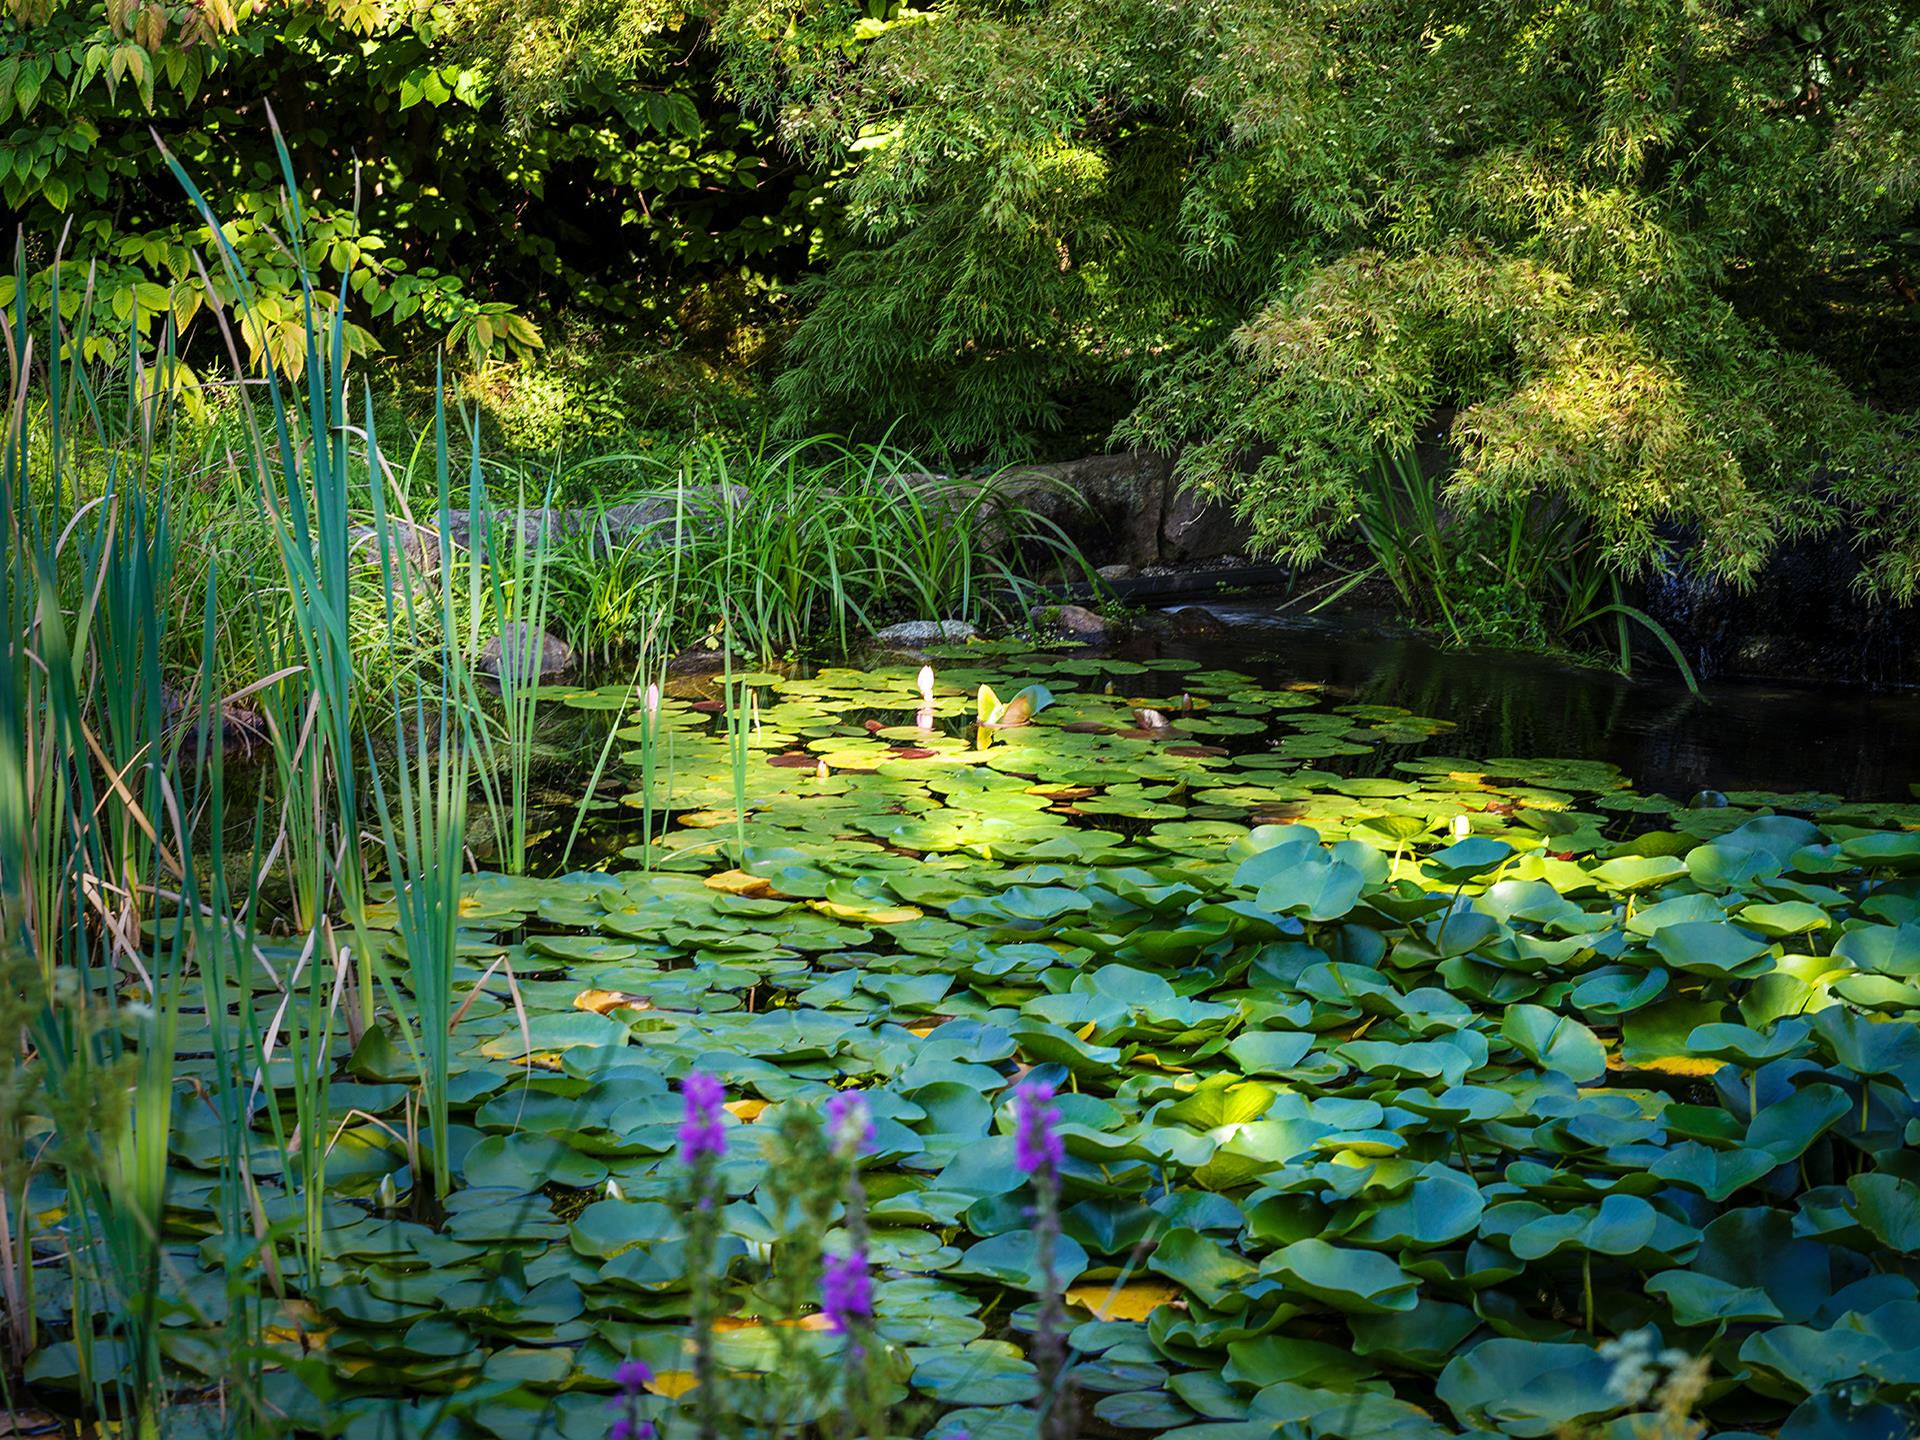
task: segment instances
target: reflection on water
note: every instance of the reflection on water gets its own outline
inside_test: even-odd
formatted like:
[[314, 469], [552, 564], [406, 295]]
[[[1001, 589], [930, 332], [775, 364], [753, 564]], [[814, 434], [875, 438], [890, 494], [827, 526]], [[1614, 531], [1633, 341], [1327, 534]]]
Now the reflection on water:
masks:
[[1191, 655], [1202, 665], [1231, 665], [1265, 681], [1321, 683], [1341, 701], [1401, 705], [1417, 714], [1451, 720], [1460, 728], [1435, 745], [1461, 755], [1593, 758], [1617, 763], [1642, 790], [1685, 796], [1699, 790], [1829, 791], [1854, 800], [1910, 799], [1920, 775], [1920, 694], [1766, 682], [1715, 682], [1698, 699], [1670, 672], [1643, 670], [1635, 680], [1534, 655], [1440, 648], [1417, 636], [1355, 627], [1351, 622], [1279, 614], [1268, 604], [1251, 601], [1205, 606], [1231, 628], [1224, 638], [1166, 640], [1159, 653]]

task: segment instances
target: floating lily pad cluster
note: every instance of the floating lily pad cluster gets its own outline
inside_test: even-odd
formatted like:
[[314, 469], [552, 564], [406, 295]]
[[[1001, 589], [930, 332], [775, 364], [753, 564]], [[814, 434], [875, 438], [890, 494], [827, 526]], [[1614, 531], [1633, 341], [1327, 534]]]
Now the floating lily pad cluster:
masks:
[[[1113, 1432], [1220, 1440], [1642, 1433], [1648, 1397], [1603, 1344], [1651, 1326], [1659, 1345], [1707, 1359], [1703, 1405], [1715, 1432], [1801, 1439], [1907, 1435], [1920, 1419], [1920, 810], [1813, 796], [1645, 797], [1602, 763], [1445, 756], [1445, 723], [1167, 663], [1027, 659], [1017, 670], [946, 666], [929, 708], [906, 670], [747, 677], [724, 698], [749, 716], [744, 797], [718, 716], [677, 699], [623, 733], [654, 748], [638, 810], [675, 817], [614, 872], [471, 882], [454, 1077], [456, 1191], [436, 1229], [379, 1212], [378, 1198], [410, 1186], [400, 1134], [409, 1062], [378, 1030], [342, 1059], [322, 1273], [297, 1287], [330, 1400], [299, 1366], [268, 1376], [276, 1404], [369, 1435], [438, 1423], [470, 1436], [599, 1438], [615, 1366], [631, 1353], [652, 1364], [662, 1422], [685, 1394], [688, 1273], [673, 1157], [676, 1077], [699, 1067], [730, 1090], [722, 1368], [748, 1384], [778, 1357], [750, 1297], [780, 1220], [766, 1201], [763, 1134], [783, 1110], [858, 1088], [875, 1118], [867, 1172], [879, 1323], [928, 1436], [1028, 1437], [1033, 1233], [1011, 1139], [1010, 1086], [1029, 1069], [1058, 1086], [1065, 1154], [1061, 1264], [1089, 1422]], [[177, 1281], [218, 1314], [215, 1132], [185, 1124], [176, 1161]], [[973, 689], [1041, 680], [1055, 700], [1023, 725], [976, 729]], [[252, 1170], [297, 1188], [298, 1169], [263, 1139]], [[299, 1221], [294, 1193], [267, 1221]], [[197, 1364], [185, 1330], [174, 1364]]]

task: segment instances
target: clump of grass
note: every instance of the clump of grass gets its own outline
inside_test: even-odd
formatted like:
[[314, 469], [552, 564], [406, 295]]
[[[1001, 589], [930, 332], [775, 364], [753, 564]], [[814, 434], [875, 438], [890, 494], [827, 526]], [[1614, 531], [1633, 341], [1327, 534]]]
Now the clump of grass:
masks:
[[[1044, 571], [1085, 569], [1076, 548], [1052, 519], [1016, 497], [1005, 474], [958, 478], [936, 473], [914, 456], [886, 444], [861, 445], [818, 435], [774, 449], [734, 447], [714, 438], [696, 442], [672, 457], [625, 456], [652, 480], [605, 501], [599, 522], [580, 526], [559, 545], [550, 615], [583, 651], [615, 649], [634, 620], [663, 607], [673, 616], [679, 643], [719, 633], [743, 653], [767, 659], [814, 647], [846, 651], [870, 632], [901, 618], [1011, 619], [1024, 613]], [[635, 506], [645, 509], [646, 522], [634, 526]], [[624, 511], [617, 539], [611, 521]]]
[[[499, 809], [523, 815], [536, 683], [506, 654], [503, 704], [480, 692], [473, 661], [484, 635], [542, 627], [546, 535], [507, 549], [485, 537], [456, 564], [447, 414], [395, 465], [352, 400], [341, 335], [344, 295], [329, 307], [311, 296], [301, 394], [268, 374], [257, 397], [235, 386], [217, 450], [205, 446], [203, 419], [174, 409], [175, 389], [140, 371], [102, 381], [70, 363], [85, 335], [5, 329], [9, 401], [0, 450], [0, 1033], [0, 1400], [22, 1361], [64, 1348], [83, 1416], [147, 1436], [165, 1434], [181, 1338], [204, 1339], [220, 1373], [211, 1375], [240, 1434], [270, 1431], [259, 1389], [273, 1331], [301, 1327], [295, 1302], [325, 1286], [329, 1223], [325, 1172], [337, 1132], [328, 1090], [345, 1042], [398, 1034], [417, 1074], [406, 1133], [418, 1209], [449, 1189], [447, 1097], [457, 915], [476, 762], [491, 768], [479, 792]], [[219, 1315], [201, 1313], [163, 1247], [171, 1155], [189, 1122], [200, 1144], [211, 1115], [220, 1186], [211, 1204], [226, 1286]], [[237, 705], [255, 711], [267, 757], [239, 805], [228, 785], [220, 729]], [[301, 254], [299, 192], [287, 162], [287, 232]], [[249, 302], [244, 272], [221, 253], [242, 318]], [[468, 472], [471, 511], [488, 512], [477, 455]], [[431, 524], [414, 519], [422, 475], [431, 477]], [[229, 314], [218, 315], [236, 375], [244, 370]], [[216, 521], [244, 520], [245, 543], [227, 545]], [[202, 1020], [184, 1064], [179, 1037]]]

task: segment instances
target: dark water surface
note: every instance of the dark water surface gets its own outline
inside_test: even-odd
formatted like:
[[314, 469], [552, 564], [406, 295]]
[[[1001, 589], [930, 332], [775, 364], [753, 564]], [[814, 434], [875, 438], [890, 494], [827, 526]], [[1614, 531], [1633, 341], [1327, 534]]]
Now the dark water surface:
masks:
[[1761, 682], [1708, 682], [1696, 698], [1670, 669], [1638, 668], [1634, 679], [1541, 656], [1503, 651], [1444, 649], [1416, 635], [1361, 623], [1280, 613], [1272, 601], [1209, 601], [1203, 607], [1229, 625], [1224, 638], [1165, 640], [1158, 651], [1239, 669], [1266, 681], [1323, 683], [1335, 701], [1399, 705], [1419, 715], [1454, 721], [1459, 729], [1434, 741], [1432, 748], [1475, 758], [1502, 756], [1592, 758], [1615, 763], [1643, 790], [1685, 797], [1701, 790], [1827, 791], [1852, 800], [1907, 800], [1920, 776], [1920, 692]]

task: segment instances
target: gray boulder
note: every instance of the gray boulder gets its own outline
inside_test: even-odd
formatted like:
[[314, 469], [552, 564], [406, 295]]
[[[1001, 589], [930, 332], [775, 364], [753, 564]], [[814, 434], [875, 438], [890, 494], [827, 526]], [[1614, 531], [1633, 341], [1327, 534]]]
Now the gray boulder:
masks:
[[876, 632], [872, 638], [876, 643], [910, 648], [932, 644], [948, 644], [963, 643], [975, 637], [976, 629], [971, 623], [952, 619], [906, 621], [890, 625]]
[[1024, 468], [1002, 477], [997, 498], [1003, 504], [1028, 510], [1053, 523], [1090, 556], [1138, 566], [1158, 561], [1162, 506], [1171, 481], [1172, 459], [1144, 449]]
[[1111, 633], [1110, 622], [1099, 613], [1078, 605], [1066, 605], [1057, 607], [1042, 606], [1034, 608], [1031, 618], [1037, 628], [1085, 643], [1094, 643], [1105, 640]]
[[[574, 669], [576, 656], [565, 641], [544, 631], [534, 632], [531, 627], [515, 622], [505, 627], [502, 634], [489, 640], [476, 658], [475, 667], [480, 673], [498, 678], [507, 673], [520, 683], [555, 680]], [[503, 665], [512, 665], [511, 672], [503, 672]]]

